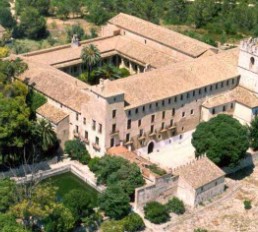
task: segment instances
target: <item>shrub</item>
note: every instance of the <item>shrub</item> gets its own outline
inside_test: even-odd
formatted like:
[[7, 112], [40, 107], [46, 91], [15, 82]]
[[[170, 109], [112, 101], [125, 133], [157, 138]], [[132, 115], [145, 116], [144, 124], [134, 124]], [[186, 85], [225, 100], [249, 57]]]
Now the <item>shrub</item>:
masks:
[[73, 139], [75, 140], [70, 140], [65, 142], [65, 150], [64, 148], [65, 153], [70, 154], [68, 155], [72, 158], [71, 159], [77, 160], [84, 164], [86, 164], [89, 162], [90, 158], [90, 156], [83, 142], [77, 139]]
[[159, 224], [167, 222], [170, 218], [170, 217], [167, 210], [165, 206], [157, 202], [154, 201], [152, 202], [147, 203], [145, 207], [144, 206], [144, 210], [145, 218], [147, 219], [151, 222], [157, 224]]
[[245, 210], [248, 210], [252, 208], [251, 201], [249, 200], [244, 200], [243, 204], [244, 202], [244, 206]]
[[162, 169], [155, 164], [151, 164], [153, 165], [149, 165], [148, 167], [152, 172], [161, 176], [166, 174], [166, 171]]
[[135, 213], [131, 213], [131, 214], [124, 218], [123, 221], [124, 227], [124, 231], [130, 232], [134, 232], [141, 231], [145, 228], [145, 225], [142, 218], [137, 214]]
[[194, 229], [194, 232], [208, 232], [208, 230], [201, 228], [196, 228], [198, 229]]
[[172, 212], [178, 214], [184, 214], [185, 210], [185, 207], [183, 201], [182, 201], [176, 197], [173, 197], [172, 200], [170, 200], [167, 204], [167, 208], [169, 212]]
[[0, 47], [0, 59], [3, 58], [7, 57], [8, 56], [10, 51], [8, 47]]
[[95, 157], [93, 158], [89, 161], [88, 166], [91, 171], [95, 173], [99, 168], [99, 164], [100, 158], [99, 157]]

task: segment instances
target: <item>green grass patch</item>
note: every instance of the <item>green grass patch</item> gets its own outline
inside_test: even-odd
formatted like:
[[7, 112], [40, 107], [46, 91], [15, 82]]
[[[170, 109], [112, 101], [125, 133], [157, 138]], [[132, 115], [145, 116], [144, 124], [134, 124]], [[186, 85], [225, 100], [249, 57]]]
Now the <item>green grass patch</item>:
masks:
[[57, 197], [61, 199], [68, 193], [72, 190], [75, 189], [83, 190], [84, 191], [88, 194], [91, 199], [94, 206], [97, 206], [98, 194], [98, 192], [93, 188], [81, 180], [73, 174], [69, 172], [62, 174], [46, 179], [42, 181], [42, 184], [45, 183], [49, 184], [58, 188], [57, 193], [58, 196]]

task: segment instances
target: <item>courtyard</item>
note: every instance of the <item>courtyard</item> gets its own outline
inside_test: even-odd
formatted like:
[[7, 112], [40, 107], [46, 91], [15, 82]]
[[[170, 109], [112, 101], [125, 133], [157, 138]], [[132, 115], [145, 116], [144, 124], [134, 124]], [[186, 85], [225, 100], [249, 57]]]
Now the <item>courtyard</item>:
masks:
[[149, 160], [164, 169], [167, 170], [173, 169], [177, 167], [188, 163], [195, 158], [194, 150], [195, 152], [195, 150], [191, 143], [192, 136], [188, 135], [183, 141], [174, 142], [170, 144], [165, 146], [157, 151], [155, 151], [149, 154], [143, 155], [145, 154], [140, 155], [142, 156], [148, 160]]

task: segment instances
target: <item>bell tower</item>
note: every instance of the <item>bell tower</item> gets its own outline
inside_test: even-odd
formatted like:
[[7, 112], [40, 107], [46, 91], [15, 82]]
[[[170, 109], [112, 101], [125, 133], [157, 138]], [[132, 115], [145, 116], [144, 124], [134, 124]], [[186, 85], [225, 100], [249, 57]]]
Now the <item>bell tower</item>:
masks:
[[240, 81], [240, 85], [248, 89], [257, 94], [258, 94], [258, 38], [248, 38], [250, 39], [243, 40], [240, 45], [240, 49], [238, 65], [238, 69], [239, 73], [241, 76]]

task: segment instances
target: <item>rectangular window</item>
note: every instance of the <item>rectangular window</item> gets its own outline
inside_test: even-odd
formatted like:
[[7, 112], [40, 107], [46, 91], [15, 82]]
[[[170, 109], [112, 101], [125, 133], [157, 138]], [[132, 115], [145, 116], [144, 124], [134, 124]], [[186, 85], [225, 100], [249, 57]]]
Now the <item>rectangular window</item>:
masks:
[[84, 116], [83, 120], [83, 124], [86, 125], [86, 118]]
[[116, 124], [113, 124], [112, 127], [112, 133], [115, 133], [116, 131]]
[[195, 95], [195, 90], [192, 92], [194, 98]]
[[76, 118], [77, 122], [79, 118], [79, 114], [77, 113], [76, 113]]
[[192, 108], [190, 113], [191, 113], [192, 116], [194, 114], [194, 110]]
[[185, 117], [185, 112], [182, 112], [182, 117]]
[[114, 147], [114, 138], [111, 138], [110, 143], [110, 147]]
[[187, 95], [187, 99], [190, 98], [190, 94], [188, 92]]
[[224, 86], [224, 82], [221, 82], [221, 88], [225, 87]]
[[95, 142], [98, 146], [99, 144], [99, 138], [97, 136], [95, 139]]
[[174, 101], [176, 104], [177, 100], [177, 96], [175, 96]]
[[169, 97], [168, 102], [168, 104], [171, 104], [171, 99]]
[[138, 108], [135, 109], [135, 114], [138, 114]]
[[143, 106], [142, 109], [143, 112], [145, 112], [145, 106]]
[[77, 124], [75, 128], [76, 133], [80, 132], [79, 131], [79, 128]]
[[199, 95], [203, 94], [202, 93], [202, 89], [199, 89]]
[[154, 125], [151, 125], [150, 132], [151, 133], [155, 132], [154, 131]]
[[212, 111], [213, 116], [216, 112], [214, 107], [212, 110]]
[[130, 118], [127, 122], [127, 129], [131, 129], [131, 121]]
[[143, 129], [141, 129], [139, 135], [140, 137], [143, 136]]
[[152, 104], [150, 104], [149, 107], [149, 109], [152, 109]]
[[166, 105], [165, 104], [165, 101], [163, 99], [162, 101], [162, 106]]
[[173, 108], [172, 111], [172, 116], [176, 115], [175, 114], [175, 108]]
[[131, 116], [131, 110], [128, 111], [128, 116]]
[[226, 83], [227, 87], [229, 84], [229, 80], [227, 80]]
[[142, 126], [141, 125], [141, 120], [138, 120], [138, 127]]
[[180, 99], [183, 100], [184, 96], [183, 98], [183, 94], [181, 94]]
[[204, 90], [205, 93], [207, 93], [207, 87], [205, 87]]
[[112, 118], [115, 118], [116, 116], [116, 110], [113, 110], [112, 113]]
[[163, 111], [162, 114], [162, 119], [165, 119], [165, 113], [167, 112]]
[[218, 89], [218, 83], [216, 83], [215, 88]]
[[213, 90], [213, 86], [211, 84], [210, 89], [211, 92]]
[[170, 126], [173, 126], [173, 120], [174, 119], [170, 120]]
[[160, 106], [159, 105], [158, 101], [157, 103], [156, 101], [156, 107]]
[[88, 131], [85, 131], [84, 137], [86, 138], [84, 139], [88, 139]]
[[161, 126], [161, 129], [164, 129], [165, 127], [165, 123], [163, 122]]
[[234, 105], [234, 103], [231, 103], [231, 109], [233, 109]]
[[129, 142], [130, 138], [130, 134], [128, 132], [126, 135], [126, 142]]
[[226, 110], [226, 106], [223, 106], [223, 112], [227, 111]]
[[94, 120], [92, 120], [92, 129], [95, 130], [96, 130], [96, 121]]
[[235, 79], [232, 79], [232, 83], [234, 86], [235, 80]]
[[98, 129], [99, 133], [102, 133], [102, 124], [99, 124], [99, 131]]
[[151, 115], [151, 123], [154, 123], [155, 119], [155, 115]]

